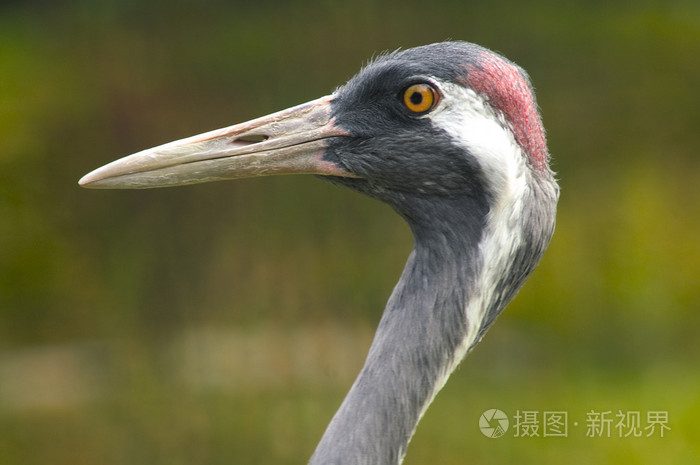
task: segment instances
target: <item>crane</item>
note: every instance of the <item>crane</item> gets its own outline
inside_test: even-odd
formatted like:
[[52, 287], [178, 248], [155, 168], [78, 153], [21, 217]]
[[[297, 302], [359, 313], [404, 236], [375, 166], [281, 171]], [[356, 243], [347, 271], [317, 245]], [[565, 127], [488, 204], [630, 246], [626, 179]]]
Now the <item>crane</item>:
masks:
[[483, 47], [468, 42], [442, 42], [380, 55], [329, 96], [240, 124], [175, 141], [119, 159], [85, 175], [79, 184], [92, 188], [152, 188], [274, 174], [312, 174], [387, 203], [410, 225], [415, 244], [380, 320], [363, 368], [328, 426], [309, 462], [313, 464], [400, 464], [420, 418], [457, 365], [480, 340], [538, 263], [553, 234], [559, 189], [549, 165], [549, 153], [532, 85], [526, 72], [508, 59]]

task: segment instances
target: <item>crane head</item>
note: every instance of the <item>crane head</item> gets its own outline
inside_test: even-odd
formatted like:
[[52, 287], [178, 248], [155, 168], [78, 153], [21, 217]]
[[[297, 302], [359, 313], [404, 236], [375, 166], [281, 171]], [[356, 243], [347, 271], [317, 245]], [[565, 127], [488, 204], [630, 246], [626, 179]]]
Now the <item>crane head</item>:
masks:
[[523, 70], [503, 57], [477, 45], [463, 42], [444, 42], [387, 54], [380, 56], [332, 94], [298, 106], [243, 123], [172, 142], [119, 159], [87, 174], [80, 181], [81, 186], [93, 188], [153, 188], [274, 174], [313, 174], [330, 177], [335, 182], [394, 203], [395, 198], [407, 195], [430, 196], [476, 195], [483, 192], [497, 192], [524, 170], [535, 176], [550, 175], [544, 132], [528, 77]]

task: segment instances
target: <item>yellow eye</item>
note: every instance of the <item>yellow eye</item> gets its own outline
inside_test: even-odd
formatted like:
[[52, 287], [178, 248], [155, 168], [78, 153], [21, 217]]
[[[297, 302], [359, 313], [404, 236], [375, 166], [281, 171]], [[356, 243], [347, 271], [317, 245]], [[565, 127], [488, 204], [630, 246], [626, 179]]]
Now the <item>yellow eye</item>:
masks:
[[420, 83], [409, 86], [403, 93], [403, 103], [409, 110], [415, 113], [423, 113], [432, 109], [438, 103], [438, 95], [436, 90], [430, 85], [424, 83]]

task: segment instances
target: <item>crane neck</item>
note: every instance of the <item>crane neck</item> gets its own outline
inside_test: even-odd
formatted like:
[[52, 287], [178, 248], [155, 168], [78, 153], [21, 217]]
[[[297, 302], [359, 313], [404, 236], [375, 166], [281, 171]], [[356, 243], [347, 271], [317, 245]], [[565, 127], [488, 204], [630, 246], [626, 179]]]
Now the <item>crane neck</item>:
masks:
[[391, 296], [381, 319], [364, 366], [326, 431], [311, 459], [311, 465], [388, 465], [400, 463], [418, 422], [432, 400], [457, 365], [481, 337], [512, 298], [539, 261], [553, 234], [558, 188], [550, 172], [533, 176], [522, 170], [518, 175], [526, 177], [512, 179], [500, 193], [478, 195], [479, 189], [460, 197], [411, 197], [407, 194], [394, 195], [388, 201], [407, 221], [411, 227], [415, 241], [402, 275]]
[[326, 431], [311, 460], [311, 464], [397, 464], [402, 460], [411, 437], [421, 416], [453, 370], [479, 336], [479, 326], [466, 318], [465, 309], [474, 289], [482, 262], [479, 250], [487, 210], [476, 205], [466, 209], [463, 204], [460, 215], [432, 215], [424, 221], [409, 212], [401, 212], [408, 219], [414, 233], [415, 243], [402, 275], [391, 296], [382, 317], [364, 366], [347, 396]]

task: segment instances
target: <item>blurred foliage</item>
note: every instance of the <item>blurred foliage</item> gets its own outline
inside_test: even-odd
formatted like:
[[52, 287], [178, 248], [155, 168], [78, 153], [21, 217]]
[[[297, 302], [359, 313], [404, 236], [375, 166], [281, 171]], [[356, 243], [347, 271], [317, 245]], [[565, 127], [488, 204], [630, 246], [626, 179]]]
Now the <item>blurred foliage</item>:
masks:
[[[408, 230], [387, 207], [311, 178], [289, 177], [249, 180], [153, 191], [84, 191], [75, 184], [82, 174], [111, 160], [163, 142], [238, 122], [326, 94], [379, 52], [452, 38], [473, 41], [501, 52], [527, 69], [534, 81], [562, 191], [556, 235], [542, 263], [498, 323], [438, 396], [409, 448], [406, 463], [639, 463], [694, 463], [700, 453], [700, 396], [699, 383], [700, 273], [700, 114], [700, 5], [697, 1], [573, 2], [356, 1], [150, 2], [105, 0], [98, 2], [6, 2], [0, 5], [0, 464], [304, 463], [362, 362], [371, 333], [412, 244]], [[476, 429], [480, 413], [495, 406], [507, 411], [561, 409], [579, 415], [591, 409], [668, 410], [672, 429], [665, 438], [590, 439], [580, 431], [565, 439], [486, 439]], [[261, 337], [237, 376], [245, 380], [253, 370], [268, 370], [264, 381], [241, 388], [193, 389], [175, 375], [193, 351], [171, 349], [197, 327], [271, 332], [278, 337]], [[293, 331], [330, 344], [302, 352], [329, 374], [309, 379], [278, 375], [280, 366], [269, 362], [299, 346], [297, 338], [270, 343]], [[356, 355], [318, 362], [313, 354], [339, 341]], [[43, 403], [32, 394], [45, 383], [56, 398]], [[347, 340], [326, 328], [346, 328]]]

